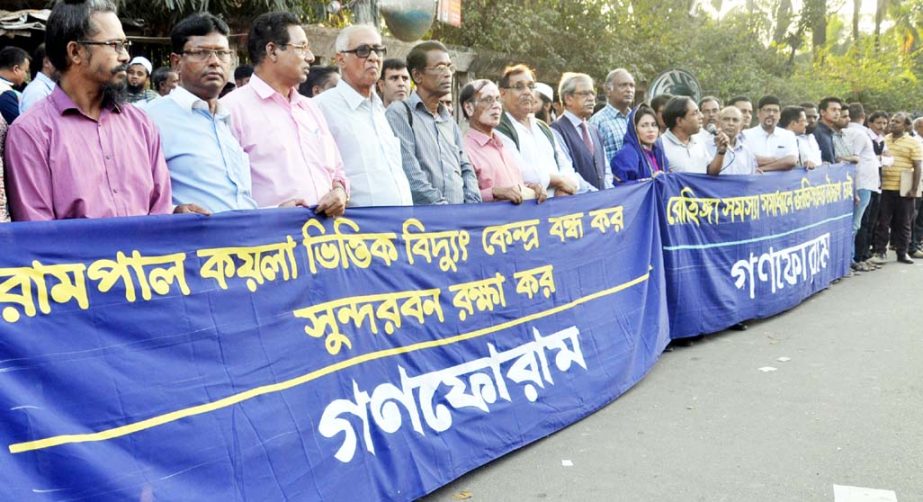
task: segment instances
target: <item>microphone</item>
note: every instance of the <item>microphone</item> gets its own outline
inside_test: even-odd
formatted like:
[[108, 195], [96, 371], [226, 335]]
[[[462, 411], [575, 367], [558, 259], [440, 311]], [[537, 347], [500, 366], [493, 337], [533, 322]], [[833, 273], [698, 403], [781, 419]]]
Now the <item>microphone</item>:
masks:
[[709, 123], [705, 125], [705, 130], [713, 135], [717, 135], [717, 129], [714, 123]]

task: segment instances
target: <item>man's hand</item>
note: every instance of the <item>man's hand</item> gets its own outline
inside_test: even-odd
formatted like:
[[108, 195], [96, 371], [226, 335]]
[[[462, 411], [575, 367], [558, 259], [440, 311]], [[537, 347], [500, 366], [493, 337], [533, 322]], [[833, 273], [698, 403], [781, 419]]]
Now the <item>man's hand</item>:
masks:
[[280, 208], [285, 208], [302, 207], [306, 208], [310, 205], [303, 199], [292, 199], [287, 201], [286, 201], [279, 205]]
[[816, 168], [817, 166], [816, 164], [809, 160], [808, 160], [803, 163], [806, 170], [812, 170]]
[[551, 185], [555, 190], [555, 196], [564, 196], [576, 194], [578, 187], [562, 176], [556, 175], [551, 175]]
[[493, 187], [492, 190], [493, 198], [496, 200], [506, 200], [519, 205], [522, 201], [522, 195], [517, 184], [512, 186], [504, 187]]
[[538, 204], [543, 203], [547, 198], [547, 192], [545, 188], [535, 183], [525, 183], [525, 185], [535, 193], [535, 197]]
[[188, 204], [181, 204], [177, 206], [174, 210], [174, 214], [197, 214], [209, 216], [213, 213], [195, 204], [190, 203]]
[[719, 131], [715, 136], [715, 143], [717, 151], [724, 152], [728, 149], [730, 139], [723, 131]]
[[344, 215], [347, 202], [347, 196], [345, 190], [342, 186], [337, 185], [330, 191], [322, 197], [315, 209], [315, 214], [323, 214], [329, 217], [335, 218]]

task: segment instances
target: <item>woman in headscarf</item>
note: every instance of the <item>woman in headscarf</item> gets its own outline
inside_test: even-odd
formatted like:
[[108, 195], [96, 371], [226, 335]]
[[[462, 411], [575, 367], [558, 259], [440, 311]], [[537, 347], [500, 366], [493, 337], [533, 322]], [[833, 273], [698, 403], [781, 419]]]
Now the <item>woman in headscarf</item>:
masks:
[[617, 183], [621, 183], [653, 177], [668, 170], [667, 161], [661, 144], [657, 141], [659, 136], [659, 129], [654, 110], [646, 104], [641, 104], [628, 115], [629, 126], [624, 138], [623, 146], [612, 160], [611, 169]]

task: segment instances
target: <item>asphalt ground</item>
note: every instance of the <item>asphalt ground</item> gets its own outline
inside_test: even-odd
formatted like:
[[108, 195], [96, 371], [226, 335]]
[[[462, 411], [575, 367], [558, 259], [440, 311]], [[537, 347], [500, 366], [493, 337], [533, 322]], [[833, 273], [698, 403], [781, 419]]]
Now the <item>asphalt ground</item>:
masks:
[[[923, 501], [923, 259], [912, 266], [891, 262], [881, 269], [842, 280], [792, 310], [769, 319], [751, 322], [747, 331], [727, 331], [702, 338], [664, 353], [649, 375], [622, 397], [580, 422], [473, 471], [421, 500], [428, 501], [821, 501], [850, 502]], [[836, 497], [834, 485], [881, 490], [876, 492], [839, 487]]]

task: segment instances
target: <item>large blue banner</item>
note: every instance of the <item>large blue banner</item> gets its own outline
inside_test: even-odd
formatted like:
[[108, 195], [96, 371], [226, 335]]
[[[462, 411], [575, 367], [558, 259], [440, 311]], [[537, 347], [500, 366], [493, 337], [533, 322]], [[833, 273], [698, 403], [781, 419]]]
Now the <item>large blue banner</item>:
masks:
[[409, 500], [429, 492], [476, 467], [575, 422], [620, 395], [645, 375], [670, 339], [656, 189], [649, 183], [535, 204], [352, 210], [338, 220], [323, 219], [298, 209], [221, 214], [212, 217], [176, 216], [3, 225], [0, 231], [0, 500]]
[[854, 168], [843, 165], [821, 167], [811, 171], [800, 170], [762, 175], [713, 177], [702, 175], [673, 174], [659, 177], [657, 183], [662, 210], [660, 226], [663, 239], [672, 338], [676, 339], [719, 331], [742, 321], [770, 316], [791, 308], [848, 272], [853, 246], [851, 236], [854, 190], [853, 182]]

